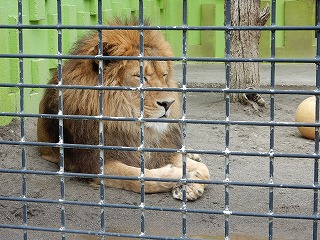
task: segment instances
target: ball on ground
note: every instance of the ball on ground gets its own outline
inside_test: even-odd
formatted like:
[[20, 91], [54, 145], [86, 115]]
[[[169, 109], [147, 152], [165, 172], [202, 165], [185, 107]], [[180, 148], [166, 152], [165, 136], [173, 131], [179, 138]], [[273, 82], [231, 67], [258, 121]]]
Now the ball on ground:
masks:
[[[295, 117], [295, 121], [298, 122], [311, 123], [315, 123], [315, 112], [316, 98], [313, 96], [308, 98], [301, 102], [296, 111]], [[311, 139], [315, 139], [315, 128], [313, 127], [298, 127], [299, 130], [302, 135], [307, 138]]]

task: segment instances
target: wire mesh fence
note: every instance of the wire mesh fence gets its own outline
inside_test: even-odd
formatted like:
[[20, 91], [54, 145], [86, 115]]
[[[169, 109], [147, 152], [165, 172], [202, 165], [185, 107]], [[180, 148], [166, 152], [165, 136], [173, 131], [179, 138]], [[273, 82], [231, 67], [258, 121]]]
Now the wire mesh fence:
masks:
[[[15, 167], [8, 167], [3, 163], [0, 168], [2, 184], [12, 183], [6, 180], [14, 175], [15, 182], [12, 187], [15, 191], [1, 190], [0, 205], [8, 214], [15, 215], [15, 222], [9, 216], [1, 218], [0, 229], [8, 239], [43, 239], [87, 239], [139, 238], [144, 239], [227, 239], [240, 238], [247, 239], [251, 236], [261, 239], [301, 239], [301, 233], [305, 239], [319, 239], [319, 122], [319, 90], [320, 86], [319, 55], [319, 36], [320, 20], [316, 17], [316, 26], [278, 26], [276, 19], [276, 0], [271, 1], [271, 18], [269, 26], [231, 26], [231, 0], [225, 0], [226, 13], [224, 26], [188, 26], [188, 0], [181, 0], [183, 13], [180, 26], [158, 26], [145, 24], [144, 1], [139, 0], [138, 22], [137, 26], [104, 26], [103, 11], [103, 1], [97, 0], [98, 23], [93, 26], [65, 25], [62, 18], [62, 0], [56, 0], [57, 23], [53, 25], [28, 25], [23, 22], [23, 0], [17, 0], [18, 24], [0, 24], [0, 29], [18, 29], [18, 54], [0, 53], [0, 59], [19, 59], [19, 83], [0, 82], [0, 88], [19, 88], [19, 108], [13, 112], [1, 112], [0, 116], [13, 117], [17, 119], [19, 132], [12, 139], [0, 138], [0, 144], [3, 152], [15, 146], [19, 154]], [[276, 52], [276, 31], [302, 31], [316, 32], [315, 43], [316, 47], [315, 58], [278, 58]], [[270, 33], [270, 56], [265, 58], [233, 58], [230, 54], [232, 31], [243, 31], [258, 30]], [[234, 62], [255, 62], [267, 64], [270, 77], [266, 86], [259, 89], [230, 89], [230, 64]], [[212, 57], [189, 57], [187, 42], [189, 32], [200, 31], [217, 31], [225, 33], [225, 54], [224, 58]], [[182, 32], [182, 55], [173, 57], [149, 56], [145, 54], [145, 35], [146, 30], [177, 31]], [[139, 53], [135, 56], [104, 56], [103, 51], [102, 30], [134, 30], [139, 32]], [[149, 118], [145, 116], [145, 93], [162, 91], [181, 94], [181, 118]], [[145, 87], [144, 65], [146, 61], [172, 61], [180, 66], [180, 87]], [[134, 60], [139, 62], [139, 87], [105, 85], [103, 68], [106, 61]], [[159, 153], [181, 153], [182, 178], [145, 177], [145, 155]], [[82, 59], [98, 61], [98, 85], [64, 85], [63, 65], [65, 60]], [[137, 92], [140, 104], [138, 117], [118, 117], [104, 115], [105, 104], [104, 91], [120, 91]], [[296, 88], [282, 87], [277, 86], [276, 67], [281, 63], [292, 64], [302, 63], [314, 66], [314, 85]], [[63, 92], [69, 89], [98, 91], [98, 115], [70, 115], [64, 113]], [[148, 123], [180, 124], [182, 143], [181, 148], [145, 146], [145, 128]], [[106, 151], [117, 151], [138, 152], [140, 161], [140, 174], [136, 176], [117, 176], [105, 174], [105, 155]], [[63, 35], [66, 31], [90, 30], [98, 33], [98, 55], [75, 55], [63, 53]], [[106, 143], [105, 121], [137, 122], [139, 126], [139, 146], [111, 146]], [[24, 81], [25, 59], [55, 59], [57, 66], [57, 84], [31, 84]], [[99, 173], [79, 173], [65, 170], [65, 151], [70, 148], [99, 150]], [[58, 114], [31, 113], [25, 110], [26, 89], [56, 89], [58, 94]], [[65, 141], [64, 123], [68, 120], [93, 120], [98, 122], [98, 144], [76, 144]], [[53, 29], [57, 35], [57, 54], [42, 54], [24, 53], [25, 44], [23, 34], [36, 29]], [[280, 101], [299, 101], [308, 95], [315, 96], [315, 123], [298, 123], [281, 117]], [[190, 85], [188, 76], [191, 63], [211, 63], [221, 63], [226, 78], [222, 85], [211, 84], [203, 86]], [[262, 116], [256, 113], [242, 119], [236, 115], [242, 107], [230, 102], [231, 93], [260, 94], [268, 98], [267, 108]], [[39, 118], [57, 119], [59, 128], [59, 142], [38, 142], [28, 136], [30, 132], [27, 119]], [[161, 193], [164, 199], [149, 200], [145, 185], [150, 181], [182, 183], [182, 202], [174, 202]], [[58, 172], [42, 165], [30, 167], [33, 160], [30, 156], [31, 147], [53, 147], [59, 149]], [[204, 155], [212, 177], [208, 180], [187, 179], [187, 154], [199, 154]], [[131, 181], [138, 180], [140, 184], [140, 194], [131, 195], [120, 190], [109, 190], [105, 185], [108, 180]], [[222, 115], [217, 114], [210, 108], [211, 113], [191, 111], [191, 107], [200, 108], [194, 96], [205, 98], [211, 106], [216, 95], [223, 96], [218, 105], [223, 106]], [[293, 129], [303, 126], [315, 127], [315, 139], [309, 141], [293, 136], [280, 135], [283, 129]], [[194, 202], [187, 201], [187, 185], [196, 183], [207, 184], [207, 189], [202, 198]], [[99, 179], [98, 190], [92, 190], [89, 184], [80, 185], [88, 194], [72, 195], [69, 191], [74, 184], [82, 184], [79, 179]], [[77, 211], [82, 208], [94, 209], [79, 226], [71, 224], [71, 218], [78, 216]], [[48, 179], [57, 185], [47, 194], [43, 194], [44, 188], [40, 188], [36, 194], [38, 181]], [[134, 230], [125, 228], [119, 223], [127, 224], [127, 215], [133, 218]], [[199, 147], [189, 147], [189, 136], [198, 137]], [[240, 141], [234, 138], [242, 127], [248, 134]], [[32, 221], [31, 216], [39, 214], [38, 209], [46, 224]], [[118, 193], [134, 198], [134, 200], [110, 198]], [[254, 143], [252, 136], [263, 139], [264, 146]], [[281, 150], [283, 145], [293, 145], [293, 150]], [[208, 131], [212, 136], [207, 140], [203, 134]], [[320, 15], [320, 9], [317, 4], [315, 17]], [[299, 205], [300, 201], [306, 201], [305, 208]], [[197, 216], [207, 219], [203, 224]], [[54, 216], [45, 215], [47, 209]], [[70, 183], [70, 179], [77, 179], [76, 183]], [[190, 131], [199, 132], [193, 136]], [[308, 180], [301, 180], [303, 175]], [[303, 167], [307, 170], [299, 172]], [[246, 144], [245, 139], [250, 139]]]

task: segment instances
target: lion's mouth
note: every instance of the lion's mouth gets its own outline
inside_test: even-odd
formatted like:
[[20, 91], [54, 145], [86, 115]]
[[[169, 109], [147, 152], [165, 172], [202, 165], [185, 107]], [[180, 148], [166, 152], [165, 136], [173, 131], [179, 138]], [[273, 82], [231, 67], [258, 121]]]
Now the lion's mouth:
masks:
[[167, 118], [166, 114], [165, 114], [160, 117], [161, 118]]

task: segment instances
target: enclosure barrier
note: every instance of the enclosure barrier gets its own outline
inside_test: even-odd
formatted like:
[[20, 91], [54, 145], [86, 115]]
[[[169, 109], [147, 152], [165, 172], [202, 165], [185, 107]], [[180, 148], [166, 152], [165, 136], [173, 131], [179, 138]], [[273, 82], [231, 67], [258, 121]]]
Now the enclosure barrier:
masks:
[[[20, 123], [20, 141], [11, 141], [0, 139], [0, 146], [10, 145], [18, 145], [21, 150], [21, 169], [0, 168], [0, 174], [18, 174], [22, 177], [21, 196], [6, 194], [0, 195], [0, 202], [9, 201], [22, 206], [21, 224], [11, 224], [7, 222], [0, 222], [0, 230], [11, 229], [23, 232], [23, 239], [29, 239], [29, 231], [52, 232], [61, 233], [61, 239], [68, 239], [67, 234], [90, 235], [105, 239], [112, 237], [151, 239], [194, 239], [188, 235], [188, 215], [195, 213], [206, 215], [220, 215], [224, 217], [224, 238], [229, 239], [231, 235], [230, 225], [232, 221], [231, 216], [263, 218], [268, 220], [268, 231], [264, 234], [269, 240], [274, 239], [274, 228], [273, 223], [275, 219], [297, 219], [307, 221], [312, 225], [310, 235], [305, 238], [318, 240], [319, 230], [319, 143], [319, 114], [320, 72], [319, 68], [320, 58], [320, 18], [317, 18], [316, 26], [277, 26], [276, 21], [276, 0], [271, 0], [271, 26], [245, 26], [235, 27], [230, 24], [230, 0], [226, 0], [226, 19], [225, 26], [192, 26], [188, 24], [188, 5], [192, 0], [181, 0], [182, 6], [182, 24], [177, 26], [144, 26], [144, 0], [137, 1], [139, 26], [103, 26], [103, 0], [94, 1], [91, 11], [96, 11], [98, 18], [97, 25], [71, 25], [63, 24], [62, 13], [62, 0], [56, 0], [56, 22], [49, 25], [25, 25], [23, 21], [23, 13], [24, 1], [18, 0], [17, 5], [18, 16], [17, 24], [0, 24], [0, 30], [7, 29], [17, 29], [19, 52], [15, 54], [7, 53], [0, 53], [0, 59], [7, 61], [14, 59], [19, 59], [19, 83], [0, 82], [0, 88], [13, 88], [18, 89], [19, 101], [19, 108], [15, 111], [0, 111], [0, 117], [13, 117], [18, 119]], [[150, 152], [178, 152], [182, 152], [184, 165], [187, 153], [204, 154], [224, 157], [224, 179], [218, 180], [214, 177], [207, 181], [194, 181], [187, 179], [185, 168], [182, 179], [168, 179], [148, 178], [144, 177], [144, 154]], [[81, 59], [97, 59], [101, 67], [103, 60], [138, 60], [140, 64], [140, 80], [143, 87], [133, 88], [114, 86], [103, 86], [103, 72], [99, 71], [99, 86], [68, 86], [62, 84], [62, 67], [64, 59]], [[105, 146], [103, 135], [103, 121], [119, 121], [119, 118], [103, 116], [103, 103], [102, 99], [104, 90], [140, 91], [141, 118], [121, 118], [120, 121], [136, 121], [140, 123], [141, 139], [141, 147]], [[72, 30], [93, 30], [99, 32], [99, 51], [102, 52], [101, 31], [110, 29], [131, 29], [140, 31], [140, 56], [130, 57], [119, 56], [115, 57], [101, 56], [75, 56], [64, 53], [64, 49], [62, 36]], [[209, 188], [213, 186], [224, 186], [224, 210], [199, 208], [191, 208], [186, 200], [186, 193], [184, 188], [184, 198], [179, 207], [161, 207], [148, 205], [145, 200], [145, 181], [169, 181], [180, 182], [184, 184], [195, 182], [208, 184]], [[275, 119], [275, 96], [284, 94], [293, 95], [316, 95], [316, 123], [312, 124], [308, 123], [280, 122]], [[242, 31], [245, 30], [259, 30], [270, 33], [270, 56], [253, 59], [234, 58], [230, 57], [230, 31]], [[269, 107], [270, 115], [268, 121], [231, 121], [230, 106], [230, 93], [255, 93], [269, 95]], [[256, 90], [250, 89], [230, 89], [230, 62], [253, 62], [266, 63], [270, 65], [270, 83], [267, 89]], [[283, 153], [274, 151], [275, 127], [296, 127], [299, 126], [315, 126], [314, 150], [313, 154], [301, 153]], [[316, 32], [316, 57], [292, 58], [288, 57], [278, 58], [276, 54], [276, 31], [282, 31], [301, 31]], [[143, 60], [153, 60], [157, 61], [168, 60], [182, 64], [182, 82], [180, 88], [148, 88], [143, 86]], [[165, 91], [180, 92], [182, 96], [182, 119], [152, 119], [144, 117], [144, 95], [145, 91]], [[316, 65], [316, 76], [314, 89], [310, 90], [299, 89], [295, 90], [277, 89], [275, 71], [277, 63], [306, 63]], [[218, 120], [192, 119], [187, 117], [187, 101], [186, 94], [196, 92], [225, 93], [225, 120]], [[151, 148], [144, 147], [144, 126], [145, 122], [165, 122], [182, 124], [183, 145], [181, 149]], [[314, 163], [313, 184], [286, 184], [273, 182], [275, 169], [274, 162], [276, 158], [286, 158], [311, 159]], [[144, 38], [144, 30], [160, 30], [166, 31], [176, 31], [181, 33], [182, 54], [171, 58], [144, 56], [143, 42]], [[99, 91], [100, 116], [64, 115], [62, 107], [62, 91], [69, 88], [76, 89], [90, 89]], [[255, 152], [233, 151], [230, 142], [231, 126], [262, 126], [269, 127], [269, 150], [265, 152]], [[235, 181], [231, 181], [230, 161], [233, 156], [256, 157], [267, 157], [269, 161], [269, 183]], [[130, 151], [139, 151], [141, 155], [141, 177], [131, 177], [109, 176], [103, 174], [104, 161], [104, 152], [109, 150]], [[312, 214], [286, 214], [274, 212], [274, 193], [275, 189], [300, 189], [313, 191], [313, 199]], [[210, 87], [200, 88], [187, 86], [187, 62], [224, 63], [226, 80], [223, 88]], [[186, 130], [187, 124], [203, 124], [215, 126], [224, 126], [225, 133], [224, 150], [216, 150], [213, 145], [211, 150], [187, 149], [186, 144]], [[100, 144], [96, 146], [63, 143], [63, 119], [99, 119]], [[210, 57], [188, 56], [188, 32], [199, 31], [225, 33], [225, 57]], [[83, 174], [64, 171], [64, 148], [77, 148], [100, 149], [101, 174]], [[268, 210], [263, 212], [234, 211], [230, 206], [230, 189], [235, 186], [264, 188], [268, 190]], [[128, 204], [117, 204], [109, 203], [105, 194], [104, 180], [110, 178], [122, 180], [141, 180], [140, 202], [136, 205]], [[45, 89], [54, 88], [59, 89], [59, 115], [29, 113], [25, 108], [26, 89]], [[40, 118], [59, 118], [60, 134], [61, 143], [45, 143], [26, 140], [26, 118]], [[181, 214], [180, 236], [150, 235], [144, 230], [148, 222], [145, 216], [146, 211], [176, 212]], [[36, 83], [26, 83], [24, 73], [26, 59], [46, 59], [58, 63], [58, 74], [59, 82], [58, 86]], [[100, 178], [100, 202], [94, 202], [66, 199], [65, 179], [70, 177], [81, 178]], [[120, 233], [107, 230], [105, 218], [107, 214], [107, 209], [129, 209], [140, 211], [140, 234]], [[28, 160], [27, 150], [28, 146], [53, 146], [60, 149], [60, 170], [56, 172], [28, 169]], [[67, 224], [66, 207], [74, 205], [79, 206], [95, 207], [100, 209], [99, 231], [70, 229]], [[55, 30], [57, 35], [57, 52], [48, 54], [25, 53], [24, 48], [23, 36], [25, 32], [35, 30]], [[41, 227], [30, 225], [28, 221], [28, 205], [41, 203], [51, 204], [59, 206], [61, 219], [60, 228]], [[27, 176], [56, 176], [60, 178], [60, 199], [52, 199], [32, 197], [28, 197]], [[319, 5], [316, 10], [317, 16], [320, 15]]]

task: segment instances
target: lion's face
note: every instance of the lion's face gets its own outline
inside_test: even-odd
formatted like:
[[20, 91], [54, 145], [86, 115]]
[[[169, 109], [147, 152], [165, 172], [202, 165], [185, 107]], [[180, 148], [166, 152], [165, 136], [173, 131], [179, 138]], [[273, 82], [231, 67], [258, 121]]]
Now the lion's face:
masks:
[[[121, 91], [122, 97], [125, 97], [126, 101], [122, 103], [129, 106], [119, 106], [118, 110], [122, 109], [119, 114], [123, 113], [122, 110], [128, 108], [129, 113], [127, 114], [131, 117], [141, 117], [141, 102], [143, 102], [143, 118], [178, 118], [180, 114], [177, 114], [179, 108], [180, 100], [177, 93], [169, 91], [144, 91], [143, 95], [143, 99], [141, 99], [140, 91]], [[139, 61], [130, 61], [124, 61], [121, 63], [117, 63], [122, 66], [119, 69], [117, 76], [120, 76], [119, 85], [123, 86], [136, 87], [142, 86], [145, 88], [152, 87], [163, 88], [176, 87], [176, 83], [172, 79], [172, 70], [171, 63], [166, 61], [144, 61], [143, 66], [143, 86], [141, 80], [140, 65]], [[164, 132], [168, 127], [168, 123], [160, 122], [147, 122], [145, 125], [146, 128], [159, 132]]]

